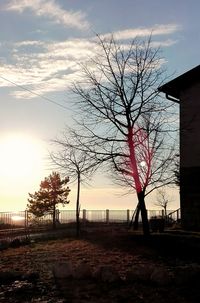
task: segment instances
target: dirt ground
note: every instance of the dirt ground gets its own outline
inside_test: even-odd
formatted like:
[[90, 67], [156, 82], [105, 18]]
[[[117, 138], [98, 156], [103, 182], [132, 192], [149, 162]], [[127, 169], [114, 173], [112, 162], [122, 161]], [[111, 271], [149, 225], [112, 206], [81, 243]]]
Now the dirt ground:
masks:
[[[137, 302], [152, 303], [167, 303], [171, 302], [180, 303], [195, 303], [200, 302], [199, 280], [189, 285], [181, 285], [179, 286], [172, 284], [161, 286], [156, 285], [139, 281], [126, 281], [126, 274], [134, 264], [150, 265], [154, 268], [161, 266], [173, 270], [178, 266], [184, 266], [187, 264], [200, 264], [200, 254], [199, 239], [191, 237], [162, 234], [152, 235], [150, 239], [146, 239], [140, 234], [136, 234], [124, 228], [114, 227], [103, 227], [97, 229], [93, 228], [85, 230], [81, 235], [79, 239], [71, 236], [58, 239], [33, 242], [27, 245], [0, 251], [0, 272], [9, 271], [28, 273], [38, 273], [37, 281], [16, 281], [11, 284], [7, 283], [6, 285], [0, 283], [0, 303], [24, 303], [29, 302], [58, 303], [70, 302], [75, 303], [91, 302], [98, 303]], [[95, 270], [98, 266], [107, 265], [111, 266], [119, 273], [121, 280], [114, 283], [108, 283], [94, 282], [90, 280], [67, 280], [61, 283], [56, 283], [52, 273], [52, 267], [57, 262], [66, 262], [70, 260], [74, 265], [80, 262], [86, 262]]]

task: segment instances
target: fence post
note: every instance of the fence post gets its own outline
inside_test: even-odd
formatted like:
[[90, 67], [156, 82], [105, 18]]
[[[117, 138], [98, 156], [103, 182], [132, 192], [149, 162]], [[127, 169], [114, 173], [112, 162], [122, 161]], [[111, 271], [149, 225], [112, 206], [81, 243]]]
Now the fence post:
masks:
[[109, 209], [106, 209], [106, 223], [109, 224]]
[[178, 221], [180, 218], [180, 209], [178, 209], [177, 211], [176, 218], [177, 216], [176, 220]]
[[26, 210], [25, 209], [24, 216], [25, 222], [24, 220], [25, 227], [25, 231], [27, 229], [28, 225], [28, 211]]
[[130, 220], [130, 211], [131, 210], [127, 209], [127, 224], [129, 224]]
[[86, 223], [86, 209], [83, 209], [83, 223]]
[[59, 217], [60, 213], [59, 209], [56, 209], [55, 218], [58, 223], [59, 221]]

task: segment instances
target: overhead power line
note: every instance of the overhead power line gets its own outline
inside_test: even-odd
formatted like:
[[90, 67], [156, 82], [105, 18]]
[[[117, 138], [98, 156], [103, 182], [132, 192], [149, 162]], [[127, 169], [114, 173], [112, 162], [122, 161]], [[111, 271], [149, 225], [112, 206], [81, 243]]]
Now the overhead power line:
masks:
[[16, 87], [20, 87], [19, 88], [29, 92], [30, 93], [43, 99], [54, 104], [63, 108], [69, 110], [69, 108], [49, 98], [42, 95], [31, 90], [24, 87], [23, 86], [16, 83], [15, 82], [8, 79], [2, 76], [0, 76], [0, 78], [16, 86]]

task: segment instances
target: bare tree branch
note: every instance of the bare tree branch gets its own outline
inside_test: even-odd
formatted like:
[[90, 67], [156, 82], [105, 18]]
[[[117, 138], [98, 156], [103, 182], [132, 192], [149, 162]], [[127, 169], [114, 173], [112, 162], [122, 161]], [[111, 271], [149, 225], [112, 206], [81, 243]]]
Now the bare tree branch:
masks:
[[113, 36], [106, 40], [97, 34], [97, 54], [87, 64], [83, 65], [81, 82], [74, 85], [73, 92], [77, 95], [76, 104], [79, 109], [80, 115], [72, 134], [75, 148], [89, 156], [92, 160], [103, 163], [107, 163], [107, 169], [113, 172], [113, 179], [118, 184], [132, 188], [136, 191], [139, 205], [138, 209], [142, 216], [144, 233], [149, 234], [146, 208], [144, 199], [147, 194], [165, 184], [171, 183], [171, 169], [173, 161], [174, 149], [173, 143], [174, 136], [169, 133], [171, 126], [169, 122], [172, 117], [172, 103], [159, 97], [157, 88], [166, 80], [159, 49], [152, 48], [151, 37], [145, 41], [134, 39], [129, 45], [116, 42]]

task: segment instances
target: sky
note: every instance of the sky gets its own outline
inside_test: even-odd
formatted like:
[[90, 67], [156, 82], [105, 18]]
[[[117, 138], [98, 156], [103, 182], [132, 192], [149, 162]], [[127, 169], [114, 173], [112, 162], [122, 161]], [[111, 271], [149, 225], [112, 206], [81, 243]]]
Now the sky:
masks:
[[[199, 17], [200, 5], [199, 0], [150, 0], [30, 0], [0, 0], [0, 150], [0, 211], [22, 210], [26, 207], [28, 195], [39, 189], [39, 185], [42, 179], [50, 174], [52, 168], [48, 160], [48, 155], [52, 148], [51, 140], [55, 139], [64, 129], [67, 125], [71, 125], [73, 114], [71, 110], [71, 104], [73, 97], [69, 91], [70, 86], [78, 77], [80, 63], [86, 61], [93, 53], [95, 33], [105, 36], [111, 33], [123, 41], [127, 41], [137, 36], [145, 39], [151, 32], [154, 43], [162, 49], [168, 73], [173, 78], [199, 64], [200, 42], [200, 21]], [[100, 175], [88, 186], [82, 189], [81, 202], [81, 207], [88, 209], [133, 209], [137, 203], [134, 195], [123, 195], [120, 189], [115, 187], [108, 178]], [[178, 189], [170, 190], [171, 200], [170, 208], [175, 209], [179, 207], [179, 198]], [[72, 184], [71, 189], [69, 209], [75, 209], [75, 188]], [[155, 208], [154, 204], [155, 196], [151, 196], [147, 202], [147, 209]]]

